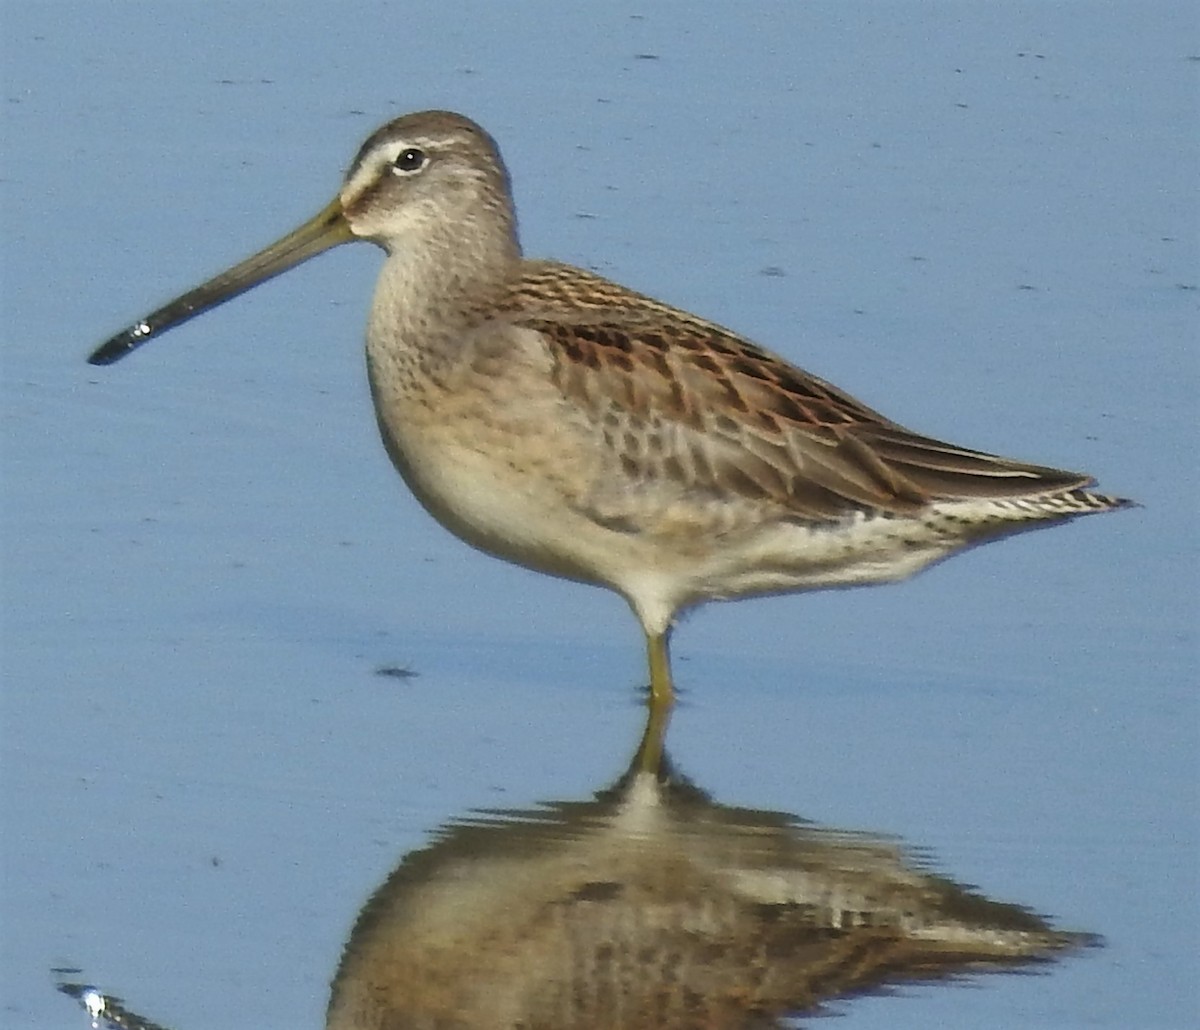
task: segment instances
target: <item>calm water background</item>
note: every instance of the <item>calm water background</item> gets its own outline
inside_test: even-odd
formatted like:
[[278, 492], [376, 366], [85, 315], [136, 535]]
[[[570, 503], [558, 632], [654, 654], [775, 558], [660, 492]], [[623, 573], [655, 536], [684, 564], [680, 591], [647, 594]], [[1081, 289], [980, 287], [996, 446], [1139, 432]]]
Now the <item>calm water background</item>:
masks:
[[[619, 772], [640, 725], [641, 641], [633, 619], [613, 595], [528, 574], [475, 554], [433, 523], [406, 493], [377, 442], [361, 360], [361, 334], [380, 255], [368, 247], [341, 249], [192, 324], [110, 370], [83, 364], [90, 347], [149, 308], [279, 235], [327, 201], [363, 135], [394, 114], [439, 105], [472, 114], [498, 137], [511, 166], [527, 252], [575, 261], [736, 328], [920, 430], [1014, 456], [1088, 470], [1146, 507], [992, 546], [894, 588], [711, 606], [677, 633], [677, 674], [686, 693], [670, 738], [679, 766], [721, 800], [904, 837], [949, 875], [1108, 941], [1038, 977], [987, 977], [981, 990], [924, 986], [842, 1004], [840, 1026], [1191, 1027], [1198, 1008], [1197, 412], [1197, 20], [1190, 3], [655, 5], [636, 11], [557, 4], [2, 4], [3, 48], [3, 759], [3, 930], [0, 1017], [6, 1027], [59, 1028], [83, 1017], [51, 989], [50, 967], [68, 965], [178, 1029], [320, 1026], [330, 977], [356, 909], [403, 854], [466, 810], [586, 796]], [[379, 666], [408, 667], [416, 678], [379, 677]]]

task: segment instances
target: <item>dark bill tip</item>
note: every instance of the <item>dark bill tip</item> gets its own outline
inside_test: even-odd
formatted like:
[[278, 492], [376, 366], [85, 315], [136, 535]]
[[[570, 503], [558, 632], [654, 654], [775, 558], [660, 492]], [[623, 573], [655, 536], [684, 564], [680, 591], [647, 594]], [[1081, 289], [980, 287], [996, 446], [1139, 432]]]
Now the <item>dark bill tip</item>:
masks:
[[154, 330], [147, 322], [143, 321], [129, 327], [116, 334], [94, 350], [87, 359], [89, 364], [97, 366], [110, 365], [124, 357], [153, 336]]

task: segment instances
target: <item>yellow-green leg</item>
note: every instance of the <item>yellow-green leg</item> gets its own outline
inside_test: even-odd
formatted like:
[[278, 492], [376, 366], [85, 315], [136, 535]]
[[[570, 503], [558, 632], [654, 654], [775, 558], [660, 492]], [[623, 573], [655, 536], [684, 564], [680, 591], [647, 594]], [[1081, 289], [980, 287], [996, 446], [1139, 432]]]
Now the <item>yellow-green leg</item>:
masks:
[[675, 695], [671, 674], [667, 631], [661, 634], [646, 634], [647, 651], [650, 674], [650, 695], [648, 701], [647, 721], [634, 762], [634, 768], [641, 772], [659, 776], [663, 760], [665, 735]]
[[652, 706], [669, 706], [674, 703], [675, 695], [671, 673], [668, 640], [669, 631], [655, 635], [647, 634], [647, 646], [650, 674], [651, 702]]
[[633, 769], [640, 773], [652, 774], [656, 780], [664, 779], [663, 762], [665, 751], [665, 737], [671, 711], [671, 704], [658, 702], [651, 696], [647, 709], [647, 719], [643, 734], [633, 764]]

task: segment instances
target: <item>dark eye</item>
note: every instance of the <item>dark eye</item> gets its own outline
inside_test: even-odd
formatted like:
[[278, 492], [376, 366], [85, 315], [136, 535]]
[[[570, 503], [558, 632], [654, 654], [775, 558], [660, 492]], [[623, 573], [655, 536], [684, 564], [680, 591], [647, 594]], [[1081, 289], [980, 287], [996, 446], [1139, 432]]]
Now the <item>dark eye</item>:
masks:
[[399, 174], [411, 173], [420, 170], [427, 162], [426, 154], [420, 148], [406, 148], [400, 152], [393, 162], [393, 170]]

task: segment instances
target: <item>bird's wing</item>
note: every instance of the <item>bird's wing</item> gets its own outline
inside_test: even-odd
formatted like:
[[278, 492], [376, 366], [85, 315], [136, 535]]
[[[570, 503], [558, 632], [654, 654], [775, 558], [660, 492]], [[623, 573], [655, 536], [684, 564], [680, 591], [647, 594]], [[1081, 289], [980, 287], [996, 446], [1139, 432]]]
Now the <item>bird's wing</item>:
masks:
[[683, 492], [776, 505], [780, 514], [816, 520], [834, 520], [854, 511], [913, 512], [934, 499], [1031, 496], [1073, 489], [1092, 482], [1086, 475], [1023, 463], [955, 446], [910, 432], [833, 386], [721, 327], [569, 266], [527, 261], [527, 271], [514, 293], [514, 322], [542, 334], [551, 354], [556, 383], [568, 402], [582, 410], [631, 487], [666, 480]]

